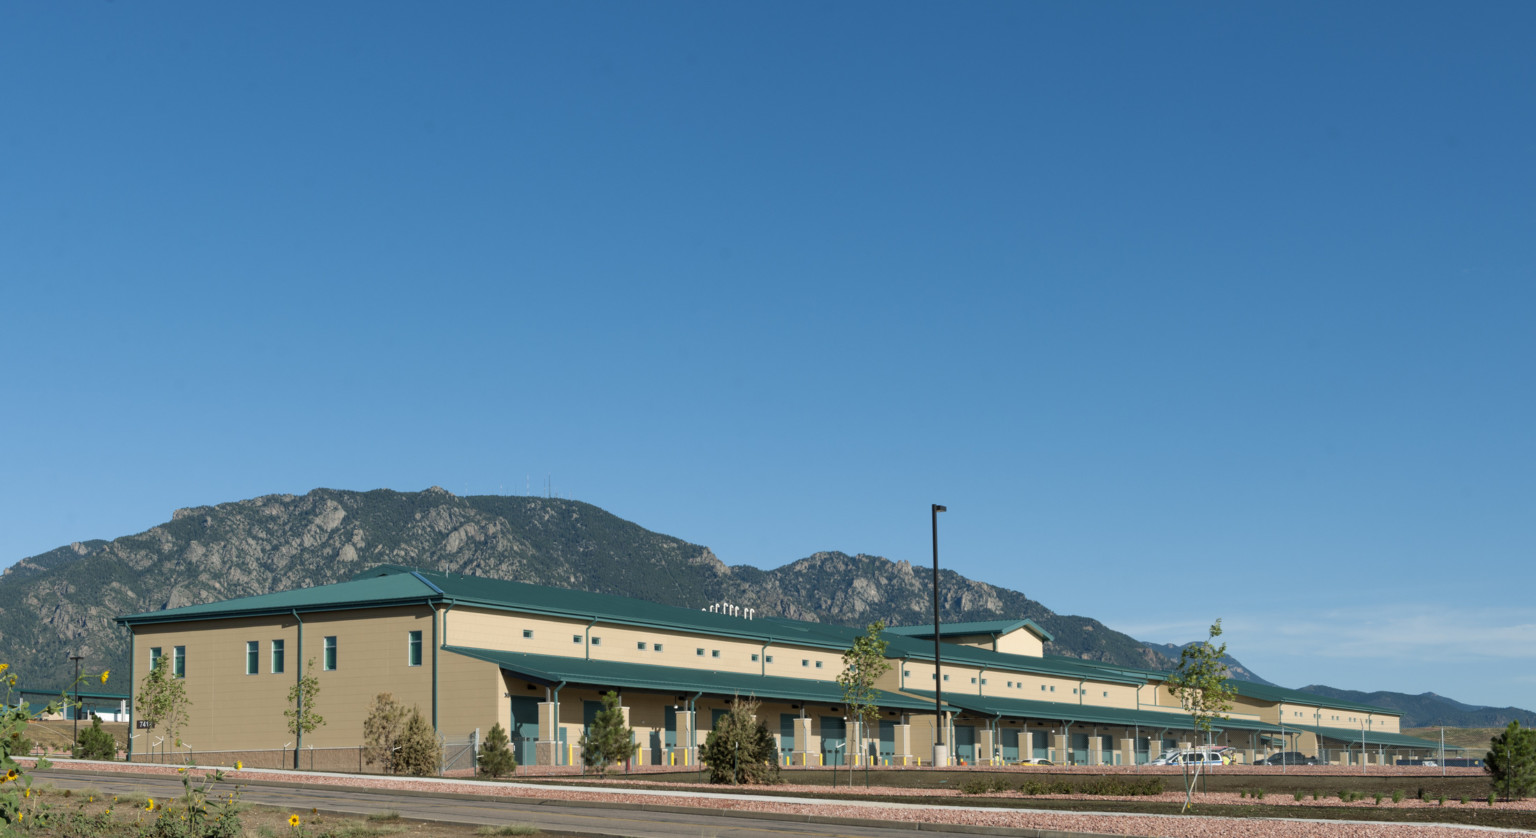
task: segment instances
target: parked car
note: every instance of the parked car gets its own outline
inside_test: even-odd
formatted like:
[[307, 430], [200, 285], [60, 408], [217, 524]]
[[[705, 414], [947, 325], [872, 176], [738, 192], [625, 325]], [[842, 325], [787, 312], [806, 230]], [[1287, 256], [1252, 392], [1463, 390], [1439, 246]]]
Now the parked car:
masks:
[[1153, 765], [1223, 765], [1229, 761], [1216, 751], [1209, 749], [1190, 749], [1192, 750], [1165, 752], [1149, 764]]
[[1272, 755], [1260, 762], [1260, 764], [1277, 766], [1282, 765], [1316, 765], [1321, 764], [1316, 757], [1310, 757], [1300, 752], [1281, 752]]
[[1049, 766], [1054, 764], [1051, 760], [1043, 758], [1027, 758], [1020, 760], [1019, 764], [1026, 765], [1040, 765]]

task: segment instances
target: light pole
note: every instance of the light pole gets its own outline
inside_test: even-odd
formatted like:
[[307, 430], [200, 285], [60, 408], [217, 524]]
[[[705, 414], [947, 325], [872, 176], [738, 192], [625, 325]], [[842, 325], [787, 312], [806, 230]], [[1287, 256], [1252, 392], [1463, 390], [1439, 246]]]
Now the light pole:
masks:
[[935, 664], [934, 682], [935, 690], [936, 734], [934, 749], [934, 767], [947, 766], [948, 752], [944, 740], [944, 720], [942, 712], [942, 689], [939, 604], [938, 553], [937, 514], [948, 510], [944, 505], [931, 504], [933, 559], [933, 605]]
[[81, 662], [84, 657], [78, 654], [69, 656], [69, 660], [73, 661], [75, 665], [75, 679], [73, 684], [75, 692], [74, 713], [74, 746], [71, 751], [78, 752], [79, 747], [78, 736], [78, 731], [80, 711], [81, 706], [79, 696], [80, 670]]

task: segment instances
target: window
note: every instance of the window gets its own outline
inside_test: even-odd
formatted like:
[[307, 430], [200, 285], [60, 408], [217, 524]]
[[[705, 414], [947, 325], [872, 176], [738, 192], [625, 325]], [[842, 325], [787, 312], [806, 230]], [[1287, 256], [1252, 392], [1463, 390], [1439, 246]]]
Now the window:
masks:
[[270, 666], [272, 674], [280, 674], [284, 672], [285, 666], [285, 641], [281, 639], [276, 639], [271, 641], [270, 648]]
[[942, 680], [946, 682], [950, 680], [950, 675], [945, 673]]
[[246, 674], [249, 675], [257, 674], [258, 670], [259, 654], [259, 641], [247, 641], [246, 646]]
[[1040, 687], [1041, 691], [1046, 691], [1047, 687], [1043, 683]]
[[1103, 697], [1107, 698], [1109, 695], [1110, 694], [1106, 691], [1103, 692]]
[[911, 677], [911, 671], [903, 668], [902, 673], [903, 677]]
[[328, 671], [333, 671], [337, 669], [337, 636], [326, 636], [323, 642], [323, 670]]
[[600, 636], [593, 636], [591, 639], [591, 643], [594, 647], [601, 644], [601, 640]]
[[802, 659], [802, 667], [809, 667], [809, 660], [807, 659]]
[[758, 662], [760, 658], [759, 653], [752, 653], [751, 658], [751, 662]]
[[701, 648], [696, 648], [696, 656], [705, 656], [705, 649]]
[[577, 634], [572, 636], [572, 642], [579, 644], [583, 642], [582, 635]]
[[1053, 684], [1049, 689], [1050, 692], [1054, 692], [1055, 690], [1055, 688]]
[[657, 652], [663, 652], [663, 644], [659, 643], [655, 643], [653, 646], [653, 650]]
[[773, 663], [775, 658], [771, 655], [767, 655], [765, 658], [765, 663]]
[[408, 666], [420, 666], [422, 663], [422, 632], [418, 630], [408, 632]]
[[823, 667], [823, 662], [820, 660], [816, 660], [815, 663], [815, 668], [819, 669]]
[[524, 629], [522, 632], [522, 637], [525, 639], [532, 639], [534, 635], [532, 630]]
[[1012, 681], [1008, 681], [1006, 685], [1009, 689], [1014, 687], [1014, 682]]
[[981, 680], [981, 685], [985, 686], [988, 682], [987, 683], [987, 679], [983, 678]]
[[637, 641], [637, 649], [643, 651], [647, 649], [647, 643], [643, 641]]
[[720, 650], [716, 649], [717, 650], [711, 650], [711, 658], [720, 658]]
[[151, 647], [150, 652], [150, 668], [153, 669], [162, 655], [162, 651], [161, 647]]
[[173, 649], [173, 660], [172, 664], [173, 676], [177, 678], [185, 678], [185, 646], [175, 646]]
[[976, 684], [977, 680], [974, 676], [970, 678], [970, 683], [972, 684]]

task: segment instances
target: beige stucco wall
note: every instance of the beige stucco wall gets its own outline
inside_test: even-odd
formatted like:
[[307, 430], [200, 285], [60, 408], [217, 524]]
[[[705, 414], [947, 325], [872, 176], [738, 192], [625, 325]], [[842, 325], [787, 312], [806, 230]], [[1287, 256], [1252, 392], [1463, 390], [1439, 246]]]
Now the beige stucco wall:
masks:
[[841, 670], [841, 652], [786, 644], [774, 644], [695, 633], [619, 625], [518, 613], [459, 607], [448, 614], [445, 625], [449, 645], [547, 655], [610, 660], [666, 666], [833, 681]]

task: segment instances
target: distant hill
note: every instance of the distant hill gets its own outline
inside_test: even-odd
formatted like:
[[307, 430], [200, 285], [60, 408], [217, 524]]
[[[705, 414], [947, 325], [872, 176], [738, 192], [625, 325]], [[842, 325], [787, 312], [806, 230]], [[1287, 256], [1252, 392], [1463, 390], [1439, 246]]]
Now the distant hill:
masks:
[[1308, 685], [1299, 689], [1304, 692], [1392, 709], [1402, 714], [1401, 727], [1422, 727], [1489, 728], [1506, 726], [1510, 721], [1518, 721], [1524, 727], [1536, 726], [1536, 713], [1515, 707], [1497, 708], [1469, 705], [1429, 692], [1418, 695], [1382, 691], [1364, 692], [1341, 689], [1320, 685]]
[[[1254, 673], [1230, 655], [1226, 655], [1221, 659], [1227, 666], [1230, 677], [1239, 680], [1270, 686], [1278, 686]], [[1184, 645], [1144, 643], [1146, 647], [1168, 658], [1177, 663], [1183, 649], [1203, 641], [1195, 641]]]
[[[772, 570], [723, 564], [708, 548], [647, 530], [589, 504], [564, 499], [494, 496], [457, 497], [437, 487], [420, 492], [314, 490], [302, 496], [280, 495], [175, 511], [170, 521], [133, 536], [76, 543], [19, 561], [0, 575], [0, 661], [10, 662], [26, 688], [55, 688], [67, 681], [67, 655], [84, 654], [86, 670], [126, 673], [126, 632], [112, 622], [115, 616], [342, 581], [373, 565], [390, 563], [634, 597], [684, 607], [700, 607], [724, 599], [771, 615], [857, 626], [882, 618], [890, 624], [922, 623], [931, 619], [931, 585], [927, 571], [875, 556], [819, 553]], [[1147, 668], [1168, 668], [1170, 660], [1091, 618], [1057, 614], [1021, 593], [941, 570], [941, 616], [951, 621], [1028, 617], [1056, 636], [1046, 652]], [[106, 689], [127, 692], [127, 684], [114, 679]]]

